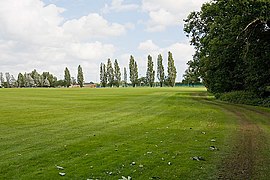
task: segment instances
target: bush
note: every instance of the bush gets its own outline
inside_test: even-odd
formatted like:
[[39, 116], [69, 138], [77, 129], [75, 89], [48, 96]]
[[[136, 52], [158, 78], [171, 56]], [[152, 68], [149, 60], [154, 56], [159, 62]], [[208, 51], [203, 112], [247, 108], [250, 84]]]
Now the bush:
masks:
[[233, 103], [242, 104], [252, 105], [259, 106], [270, 107], [270, 97], [264, 98], [259, 97], [259, 96], [252, 92], [248, 91], [232, 91], [234, 92], [221, 93], [215, 94], [215, 97], [220, 100], [229, 102]]

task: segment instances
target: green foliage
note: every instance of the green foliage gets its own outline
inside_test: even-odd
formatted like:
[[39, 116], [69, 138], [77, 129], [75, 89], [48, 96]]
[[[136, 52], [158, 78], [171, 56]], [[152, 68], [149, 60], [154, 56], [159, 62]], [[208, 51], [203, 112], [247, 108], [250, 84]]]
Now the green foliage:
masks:
[[[43, 75], [44, 81], [44, 85], [46, 87], [50, 86], [51, 87], [56, 87], [57, 77], [56, 77], [48, 72], [43, 72], [42, 77]], [[48, 81], [49, 82], [45, 82], [47, 79]]]
[[107, 83], [107, 78], [106, 65], [103, 63], [101, 63], [100, 66], [100, 81], [101, 87], [106, 87]]
[[44, 80], [43, 86], [46, 87], [50, 87], [50, 83], [48, 79], [46, 77]]
[[270, 97], [263, 99], [265, 98], [262, 98], [253, 92], [249, 91], [231, 91], [233, 92], [221, 93], [217, 93], [216, 96], [219, 100], [230, 102], [230, 103], [243, 104], [251, 105], [260, 106], [270, 107]]
[[148, 56], [148, 60], [147, 67], [146, 78], [147, 84], [151, 87], [153, 87], [154, 83], [155, 76], [154, 65], [152, 59], [152, 58], [149, 54]]
[[184, 76], [183, 74], [184, 79], [183, 79], [182, 83], [187, 84], [190, 86], [194, 86], [194, 84], [199, 84], [200, 82], [200, 76], [198, 70], [198, 61], [190, 60], [189, 62], [188, 60], [187, 66], [188, 64], [188, 69], [186, 70]]
[[175, 85], [175, 81], [177, 73], [176, 68], [174, 64], [174, 60], [172, 56], [172, 53], [170, 52], [168, 52], [168, 71], [167, 69], [168, 74], [167, 81], [168, 81], [168, 85], [172, 87]]
[[157, 77], [159, 81], [160, 85], [160, 87], [164, 87], [163, 86], [165, 79], [164, 69], [163, 62], [162, 63], [163, 59], [161, 54], [159, 54], [157, 60]]
[[24, 77], [22, 73], [19, 73], [18, 76], [18, 81], [17, 79], [18, 83], [18, 87], [24, 87], [25, 85], [25, 81]]
[[9, 88], [11, 87], [11, 76], [9, 72], [7, 72], [5, 73], [6, 79], [6, 87]]
[[106, 72], [107, 74], [108, 86], [111, 87], [113, 86], [114, 82], [114, 71], [111, 60], [109, 59], [108, 58], [107, 64], [107, 68]]
[[84, 78], [82, 68], [79, 64], [78, 69], [77, 80], [79, 85], [81, 86], [79, 87], [83, 87], [84, 83]]
[[136, 61], [135, 61], [133, 56], [131, 54], [129, 64], [130, 76], [130, 80], [132, 84], [133, 88], [134, 87], [138, 84], [138, 69]]
[[115, 75], [114, 79], [114, 83], [116, 86], [117, 87], [121, 86], [120, 85], [121, 79], [121, 75], [120, 68], [118, 64], [117, 59], [115, 59], [114, 66], [114, 77]]
[[145, 77], [140, 77], [139, 79], [138, 77], [138, 82], [139, 86], [146, 86], [147, 84], [147, 78]]
[[2, 72], [0, 72], [0, 86], [3, 87], [4, 87], [4, 84], [5, 80]]
[[127, 71], [125, 66], [124, 69], [124, 87], [127, 87]]
[[[263, 97], [268, 97], [265, 93], [265, 89], [270, 83], [270, 70], [269, 54], [270, 50], [269, 39], [270, 35], [269, 22], [269, 17], [270, 1], [261, 0], [253, 1], [245, 0], [238, 1], [216, 0], [204, 4], [199, 12], [192, 12], [185, 21], [184, 31], [189, 35], [191, 44], [195, 46], [196, 51], [193, 62], [189, 67], [194, 70], [195, 63], [195, 72], [199, 74], [208, 90], [214, 93], [219, 93], [242, 90], [252, 91]], [[188, 69], [187, 74], [187, 79], [190, 73]]]
[[24, 75], [25, 83], [25, 87], [34, 87], [35, 83], [33, 77], [32, 79], [31, 73], [25, 73]]
[[67, 67], [66, 67], [64, 72], [64, 76], [65, 86], [68, 87], [71, 85], [71, 76], [69, 71]]

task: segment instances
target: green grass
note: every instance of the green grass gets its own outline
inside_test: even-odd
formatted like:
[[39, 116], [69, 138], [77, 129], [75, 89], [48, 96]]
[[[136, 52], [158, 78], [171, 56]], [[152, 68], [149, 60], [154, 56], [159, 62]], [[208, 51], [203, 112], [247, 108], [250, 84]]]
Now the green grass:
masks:
[[[208, 96], [204, 88], [127, 88], [113, 89], [108, 88], [104, 89], [0, 89], [0, 175], [0, 179], [113, 179], [130, 176], [134, 179], [148, 179], [154, 177], [158, 177], [162, 179], [217, 179], [218, 166], [221, 162], [223, 157], [229, 153], [230, 149], [231, 138], [235, 135], [237, 122], [236, 117], [226, 113], [222, 109], [200, 100], [200, 98]], [[194, 161], [189, 158], [195, 156], [203, 156], [207, 161]], [[213, 144], [221, 150], [215, 152], [208, 149]], [[56, 165], [64, 167], [64, 170], [57, 170]], [[59, 172], [65, 172], [66, 176], [60, 177]], [[269, 129], [263, 122], [263, 126], [270, 134]], [[214, 143], [209, 140], [216, 139]], [[135, 166], [130, 164], [136, 162]]]

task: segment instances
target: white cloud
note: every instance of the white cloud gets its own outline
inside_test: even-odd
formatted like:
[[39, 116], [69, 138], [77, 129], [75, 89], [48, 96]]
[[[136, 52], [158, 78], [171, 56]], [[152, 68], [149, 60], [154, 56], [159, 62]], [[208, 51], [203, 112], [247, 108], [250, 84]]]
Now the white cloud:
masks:
[[163, 31], [168, 27], [183, 24], [183, 19], [185, 19], [191, 11], [198, 10], [201, 6], [206, 0], [142, 0], [142, 10], [148, 13], [149, 17], [149, 19], [146, 23], [146, 30], [150, 32], [154, 32]]
[[102, 10], [103, 13], [108, 13], [112, 11], [117, 12], [133, 11], [138, 9], [139, 7], [139, 5], [135, 4], [123, 4], [124, 0], [112, 0], [111, 4], [110, 5], [106, 4], [105, 3], [105, 7]]
[[[101, 38], [111, 36], [118, 36], [123, 34], [127, 31], [125, 25], [123, 25], [116, 23], [111, 23], [98, 14], [94, 13], [93, 13], [86, 16], [84, 16], [78, 19], [75, 19], [65, 22], [63, 26], [65, 33], [72, 34], [73, 37], [77, 37], [79, 39], [86, 39]], [[131, 27], [128, 23], [127, 28]]]
[[[113, 55], [115, 51], [115, 47], [113, 45], [109, 44], [101, 44], [103, 43], [96, 41], [98, 42], [92, 43], [78, 43], [68, 44], [71, 46], [67, 49], [71, 50], [69, 52], [74, 58], [78, 59], [87, 60], [91, 59], [95, 59], [95, 58], [99, 60], [102, 59], [109, 57]], [[104, 53], [105, 52], [107, 53]]]
[[146, 52], [151, 52], [159, 49], [159, 47], [155, 44], [154, 44], [152, 40], [147, 40], [145, 41], [140, 43], [138, 47], [138, 49]]
[[[116, 18], [123, 14], [106, 14], [102, 15], [95, 13], [83, 12], [84, 16], [74, 19], [64, 20], [65, 13], [70, 13], [74, 10], [61, 8], [53, 4], [46, 5], [40, 0], [0, 0], [0, 72], [9, 72], [15, 76], [20, 72], [27, 72], [32, 71], [35, 67], [39, 72], [48, 71], [63, 79], [63, 71], [66, 66], [70, 69], [72, 76], [76, 76], [78, 64], [82, 65], [87, 81], [98, 81], [99, 69], [100, 62], [105, 62], [109, 58], [119, 58], [119, 63], [121, 68], [128, 67], [129, 55], [133, 54], [138, 63], [140, 73], [143, 75], [146, 68], [148, 54], [152, 55], [155, 62], [158, 54], [161, 53], [166, 63], [168, 51], [172, 51], [176, 63], [179, 76], [184, 71], [186, 62], [192, 58], [193, 50], [187, 43], [175, 43], [165, 47], [160, 44], [155, 44], [165, 42], [154, 38], [155, 36], [148, 37], [148, 33], [143, 33], [138, 29], [136, 29], [126, 36], [130, 29], [136, 28], [132, 22], [124, 24], [111, 22], [106, 17], [110, 15], [114, 18]], [[142, 9], [149, 15], [147, 19], [142, 20], [147, 23], [147, 31], [164, 31], [166, 28], [175, 26], [192, 10], [199, 7], [201, 0], [142, 0]], [[140, 9], [137, 4], [127, 4], [122, 0], [113, 0], [110, 4], [105, 6], [108, 12], [129, 12]], [[133, 15], [139, 15], [141, 19], [145, 15], [137, 11], [138, 14], [128, 14], [134, 19]], [[137, 40], [142, 38], [149, 39], [140, 43], [136, 46]], [[116, 47], [114, 43], [120, 45], [124, 44], [126, 47]], [[168, 34], [168, 40], [171, 38], [176, 39], [170, 34]]]
[[16, 76], [18, 72], [28, 72], [36, 69], [41, 72], [44, 71], [49, 71], [62, 79], [63, 70], [65, 66], [69, 67], [74, 76], [76, 75], [77, 67], [80, 63], [86, 71], [86, 80], [97, 80], [92, 78], [99, 74], [97, 65], [103, 60], [114, 55], [116, 49], [113, 44], [101, 42], [97, 38], [109, 37], [123, 35], [127, 29], [132, 28], [132, 24], [127, 24], [123, 25], [116, 23], [111, 23], [98, 14], [93, 13], [78, 19], [74, 19], [64, 22], [63, 13], [64, 9], [52, 4], [47, 6], [40, 0], [11, 0], [7, 1], [0, 1], [0, 55], [1, 61], [0, 72], [10, 72]]
[[61, 33], [61, 29], [58, 25], [63, 22], [63, 18], [59, 15], [65, 10], [63, 8], [59, 8], [53, 5], [44, 6], [43, 2], [35, 0], [25, 0], [21, 1], [12, 0], [8, 1], [0, 1], [0, 26], [2, 38], [11, 39], [23, 41], [30, 43], [38, 43], [36, 44], [45, 43], [51, 43], [55, 41], [46, 41], [49, 39], [54, 39], [63, 38]]

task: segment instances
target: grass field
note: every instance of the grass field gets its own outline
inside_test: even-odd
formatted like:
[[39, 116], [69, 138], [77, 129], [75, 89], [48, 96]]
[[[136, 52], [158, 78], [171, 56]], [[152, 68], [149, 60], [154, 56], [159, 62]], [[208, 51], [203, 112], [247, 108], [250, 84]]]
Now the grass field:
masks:
[[[244, 133], [243, 142], [250, 141], [253, 147], [259, 151], [248, 152], [244, 145], [242, 150], [252, 154], [252, 172], [249, 176], [267, 180], [270, 170], [270, 154], [268, 150], [270, 146], [269, 109], [248, 106], [232, 105], [216, 101], [208, 94], [204, 88], [154, 88], [86, 89], [0, 89], [0, 179], [119, 179], [123, 176], [135, 179], [214, 179], [227, 176], [223, 172], [230, 168], [230, 163], [237, 159], [233, 155], [238, 153], [238, 149], [235, 145], [242, 144], [241, 138]], [[191, 160], [195, 156], [203, 156], [205, 161]], [[246, 121], [252, 129], [244, 129]], [[209, 146], [215, 146], [220, 150], [210, 150]], [[58, 172], [64, 172], [66, 176], [60, 176]], [[60, 166], [65, 169], [59, 170], [56, 166]], [[253, 131], [249, 139], [245, 139]]]

